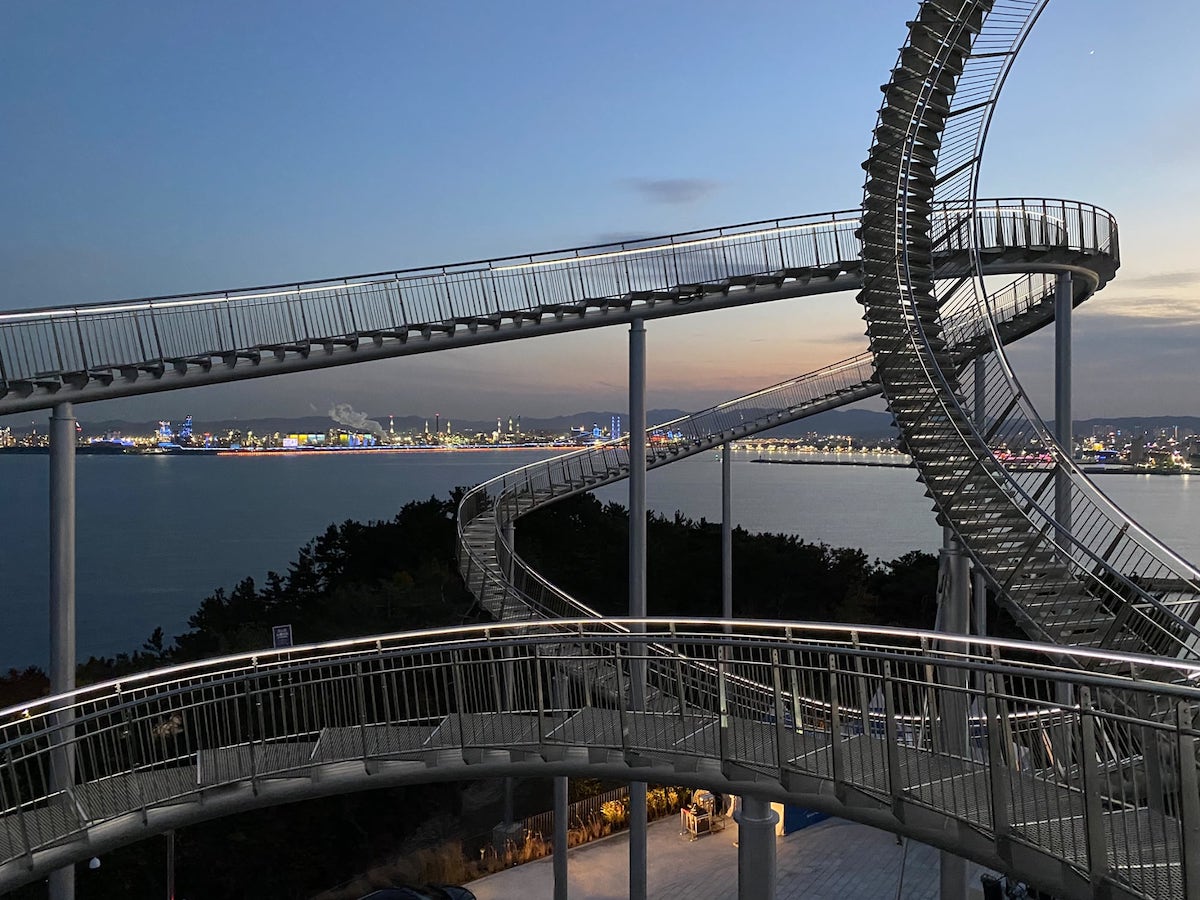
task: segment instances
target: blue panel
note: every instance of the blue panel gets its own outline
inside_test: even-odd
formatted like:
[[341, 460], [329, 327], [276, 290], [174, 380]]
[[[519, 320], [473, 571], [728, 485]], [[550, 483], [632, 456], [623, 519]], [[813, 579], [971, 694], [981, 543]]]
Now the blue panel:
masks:
[[783, 817], [784, 834], [789, 834], [828, 819], [830, 815], [803, 807], [789, 805], [785, 805]]

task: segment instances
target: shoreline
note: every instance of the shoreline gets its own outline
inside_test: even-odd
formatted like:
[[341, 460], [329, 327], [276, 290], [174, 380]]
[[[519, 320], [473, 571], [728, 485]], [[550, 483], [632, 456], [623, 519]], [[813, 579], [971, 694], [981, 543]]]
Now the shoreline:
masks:
[[[846, 466], [868, 468], [916, 468], [912, 462], [875, 462], [852, 460], [822, 460], [757, 458], [749, 461], [753, 463], [784, 465], [837, 466]], [[1085, 466], [1079, 468], [1086, 475], [1137, 475], [1178, 476], [1190, 474], [1190, 470], [1172, 469], [1138, 468], [1126, 465], [1120, 466]], [[1034, 467], [1012, 467], [1010, 471], [1051, 471], [1050, 468], [1039, 469]]]
[[[470, 445], [450, 446], [428, 445], [406, 445], [362, 447], [259, 448], [251, 449], [217, 448], [172, 448], [168, 449], [150, 448], [121, 448], [81, 445], [76, 448], [76, 456], [121, 456], [140, 457], [179, 456], [211, 457], [216, 456], [253, 456], [359, 454], [431, 452], [436, 453], [502, 451], [548, 451], [567, 452], [584, 449], [584, 445], [526, 444], [508, 445]], [[0, 455], [49, 455], [49, 447], [0, 447]]]

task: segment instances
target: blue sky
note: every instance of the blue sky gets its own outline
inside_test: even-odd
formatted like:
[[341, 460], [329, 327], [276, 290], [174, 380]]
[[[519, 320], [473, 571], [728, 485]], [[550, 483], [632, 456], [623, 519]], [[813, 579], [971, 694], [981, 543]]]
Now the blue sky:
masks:
[[[442, 3], [360, 2], [70, 2], [11, 0], [0, 6], [0, 120], [2, 308], [143, 296], [442, 263], [856, 206], [874, 115], [915, 1], [847, 0], [822, 5], [787, 2]], [[1053, 0], [1018, 60], [993, 127], [984, 174], [985, 194], [1081, 198], [1113, 210], [1121, 222], [1124, 265], [1117, 281], [1076, 316], [1076, 415], [1199, 414], [1200, 270], [1192, 248], [1200, 179], [1194, 160], [1200, 110], [1200, 70], [1194, 51], [1200, 8], [1181, 0], [1160, 0], [1136, 9], [1108, 0]], [[625, 330], [613, 328], [79, 408], [81, 419], [313, 414], [342, 401], [375, 414], [434, 413], [469, 419], [625, 407]], [[866, 347], [859, 307], [846, 295], [649, 323], [650, 406], [697, 408], [834, 361]], [[1015, 354], [1019, 374], [1044, 394], [1051, 342], [1045, 334]]]

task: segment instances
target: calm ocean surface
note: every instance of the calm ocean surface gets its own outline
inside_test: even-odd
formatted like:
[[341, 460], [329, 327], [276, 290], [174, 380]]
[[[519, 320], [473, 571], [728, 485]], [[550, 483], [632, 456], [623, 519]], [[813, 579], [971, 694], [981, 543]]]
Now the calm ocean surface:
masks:
[[[78, 648], [82, 657], [135, 650], [157, 625], [170, 636], [185, 630], [187, 618], [210, 591], [252, 575], [259, 582], [269, 570], [283, 571], [301, 546], [333, 522], [389, 518], [408, 500], [447, 496], [455, 485], [471, 485], [546, 455], [531, 450], [421, 453], [190, 457], [158, 456], [124, 457], [90, 456], [78, 458], [77, 588]], [[934, 552], [941, 538], [913, 470], [862, 466], [799, 466], [754, 464], [755, 453], [734, 454], [733, 495], [735, 519], [746, 530], [794, 533], [807, 540], [863, 548], [871, 557], [890, 560], [914, 548]], [[48, 662], [48, 456], [0, 456], [0, 669]], [[1102, 490], [1187, 559], [1200, 560], [1200, 476], [1107, 475], [1096, 479]], [[720, 464], [712, 453], [650, 472], [647, 489], [649, 503], [656, 511], [720, 520]], [[601, 490], [601, 499], [625, 502], [627, 487], [623, 484]]]

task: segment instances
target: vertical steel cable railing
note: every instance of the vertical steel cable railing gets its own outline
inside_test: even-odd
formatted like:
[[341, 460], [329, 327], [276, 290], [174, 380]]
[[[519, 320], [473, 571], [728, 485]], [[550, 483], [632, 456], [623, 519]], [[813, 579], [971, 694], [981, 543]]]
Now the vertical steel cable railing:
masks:
[[[868, 170], [863, 228], [866, 302], [873, 349], [883, 389], [930, 493], [946, 521], [950, 522], [1029, 632], [1067, 643], [1188, 656], [1195, 654], [1197, 572], [1140, 529], [1095, 490], [1052, 439], [1013, 376], [1001, 349], [1000, 326], [993, 321], [987, 338], [994, 352], [986, 367], [982, 410], [972, 409], [973, 373], [961, 375], [946, 355], [945, 318], [971, 306], [989, 312], [980, 269], [997, 241], [1083, 241], [1116, 255], [1116, 229], [1110, 218], [1071, 203], [1011, 213], [974, 200], [982, 149], [994, 104], [1009, 68], [1044, 3], [1037, 1], [924, 3], [886, 94]], [[979, 250], [955, 278], [933, 282], [930, 265], [942, 236], [927, 214], [934, 196], [938, 201], [977, 209], [972, 239]], [[1073, 534], [1055, 520], [1049, 489], [1056, 472], [1007, 469], [997, 453], [1023, 438], [1049, 450], [1054, 467], [1071, 478]]]
[[35, 384], [161, 371], [168, 366], [211, 365], [213, 359], [233, 362], [267, 352], [302, 353], [323, 345], [346, 344], [372, 337], [405, 339], [457, 327], [497, 326], [502, 319], [533, 318], [657, 300], [683, 300], [718, 287], [743, 286], [755, 276], [810, 277], [826, 268], [834, 276], [842, 262], [858, 260], [857, 211], [839, 211], [555, 252], [309, 282], [130, 301], [0, 313], [0, 394]]
[[[1200, 669], [1155, 659], [1080, 652], [1089, 667], [1137, 671], [1137, 677], [1114, 677], [1056, 665], [1060, 647], [994, 641], [977, 653], [969, 639], [929, 632], [793, 623], [735, 621], [727, 634], [720, 620], [621, 620], [611, 624], [578, 619], [453, 629], [385, 636], [215, 660], [134, 676], [0, 712], [0, 890], [8, 890], [57, 866], [213, 814], [397, 780], [424, 780], [443, 767], [494, 774], [535, 759], [552, 772], [613, 775], [631, 772], [802, 803], [916, 837], [1008, 871], [1060, 896], [1199, 897], [1200, 889], [1200, 807], [1195, 762], [1200, 735], [1190, 713], [1200, 699]], [[623, 704], [621, 685], [640, 662], [674, 705], [635, 711]], [[65, 789], [52, 788], [51, 769], [67, 707], [77, 775]], [[611, 661], [611, 692], [584, 678], [563, 678], [564, 664], [577, 654]], [[1151, 779], [1124, 736], [1133, 730], [1165, 748]], [[1130, 711], [1169, 706], [1170, 718]], [[1054, 699], [1066, 693], [1079, 699], [1066, 708]]]

